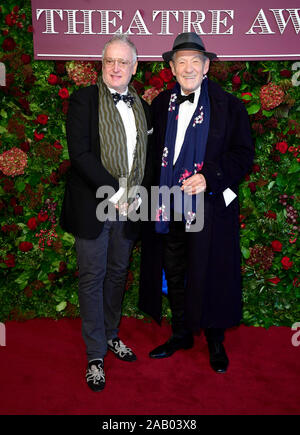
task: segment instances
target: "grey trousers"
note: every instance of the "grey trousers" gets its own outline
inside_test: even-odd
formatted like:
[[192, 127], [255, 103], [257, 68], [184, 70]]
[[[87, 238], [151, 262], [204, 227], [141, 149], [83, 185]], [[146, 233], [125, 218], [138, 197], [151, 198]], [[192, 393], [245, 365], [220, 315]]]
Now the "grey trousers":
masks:
[[106, 220], [102, 231], [97, 239], [83, 239], [76, 236], [75, 241], [79, 271], [79, 297], [80, 313], [82, 321], [82, 333], [86, 346], [87, 356], [88, 360], [103, 358], [107, 351], [107, 340], [114, 338], [118, 335], [118, 329], [121, 317], [121, 308], [126, 281], [130, 257], [133, 245], [133, 241], [125, 238], [123, 234], [123, 229], [125, 222], [119, 221], [111, 222]]

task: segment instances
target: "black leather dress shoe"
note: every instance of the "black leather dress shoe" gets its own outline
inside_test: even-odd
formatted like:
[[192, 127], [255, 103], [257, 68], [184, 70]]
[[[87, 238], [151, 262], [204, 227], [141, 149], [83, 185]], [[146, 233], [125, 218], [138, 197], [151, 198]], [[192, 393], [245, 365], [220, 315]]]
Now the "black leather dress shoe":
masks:
[[192, 348], [194, 343], [193, 336], [192, 334], [189, 334], [182, 337], [179, 337], [173, 336], [165, 343], [159, 346], [150, 352], [149, 355], [150, 358], [155, 358], [157, 359], [170, 357], [174, 353], [179, 350], [182, 349], [188, 349]]
[[210, 341], [208, 342], [208, 346], [210, 357], [210, 364], [213, 370], [218, 373], [225, 373], [228, 367], [229, 361], [224, 347], [222, 343], [215, 341]]

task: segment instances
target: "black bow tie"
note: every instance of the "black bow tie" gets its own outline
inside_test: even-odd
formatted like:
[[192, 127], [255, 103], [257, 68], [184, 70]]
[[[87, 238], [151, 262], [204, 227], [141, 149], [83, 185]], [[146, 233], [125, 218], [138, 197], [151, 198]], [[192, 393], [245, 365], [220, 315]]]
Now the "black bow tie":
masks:
[[129, 94], [123, 95], [122, 95], [118, 93], [113, 93], [112, 95], [115, 105], [121, 100], [125, 102], [130, 109], [134, 103], [134, 97], [128, 93]]
[[188, 95], [178, 95], [177, 98], [176, 103], [180, 105], [181, 104], [186, 101], [190, 101], [192, 104], [194, 101], [195, 93], [192, 93]]

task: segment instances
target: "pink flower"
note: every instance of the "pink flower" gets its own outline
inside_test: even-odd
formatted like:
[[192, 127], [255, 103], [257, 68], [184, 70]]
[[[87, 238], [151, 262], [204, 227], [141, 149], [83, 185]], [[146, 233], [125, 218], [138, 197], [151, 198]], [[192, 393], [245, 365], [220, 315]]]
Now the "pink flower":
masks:
[[191, 175], [192, 175], [192, 172], [189, 172], [186, 168], [185, 171], [182, 173], [180, 178], [179, 181], [180, 182], [187, 178]]
[[196, 172], [200, 172], [201, 171], [203, 166], [203, 161], [201, 164], [197, 163], [195, 163], [195, 170]]
[[83, 85], [83, 86], [92, 85], [96, 84], [98, 75], [93, 62], [79, 61], [72, 61], [67, 63], [66, 68], [68, 75], [78, 86]]
[[142, 97], [148, 104], [151, 104], [152, 100], [164, 89], [159, 89], [159, 90], [153, 87], [146, 90]]
[[24, 170], [27, 165], [27, 154], [19, 148], [14, 147], [0, 155], [0, 170], [6, 175], [15, 177], [13, 176], [24, 174]]

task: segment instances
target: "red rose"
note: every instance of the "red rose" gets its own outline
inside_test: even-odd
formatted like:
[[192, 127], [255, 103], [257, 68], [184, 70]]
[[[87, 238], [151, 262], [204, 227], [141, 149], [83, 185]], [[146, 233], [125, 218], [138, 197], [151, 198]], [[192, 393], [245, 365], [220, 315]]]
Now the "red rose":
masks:
[[[252, 94], [249, 92], [243, 92], [245, 93], [241, 93], [241, 95], [242, 99], [245, 104], [249, 103], [252, 97]], [[246, 96], [248, 96], [248, 98], [243, 98]]]
[[12, 207], [16, 207], [17, 205], [17, 199], [15, 197], [11, 197], [13, 198], [10, 198], [10, 204]]
[[261, 172], [260, 171], [260, 166], [258, 164], [254, 164], [252, 168], [252, 172], [255, 173]]
[[25, 63], [25, 65], [30, 63], [31, 61], [31, 56], [27, 54], [22, 54], [21, 59], [23, 63], [24, 65]]
[[38, 224], [36, 219], [37, 218], [33, 217], [29, 219], [27, 223], [28, 228], [31, 230], [35, 230], [37, 228], [37, 224]]
[[13, 180], [9, 179], [5, 179], [7, 180], [4, 180], [4, 183], [3, 188], [6, 193], [11, 193], [14, 188], [14, 184]]
[[46, 125], [48, 121], [48, 116], [43, 114], [41, 114], [37, 116], [37, 122], [42, 125]]
[[167, 88], [168, 90], [172, 90], [176, 84], [176, 82], [174, 81], [167, 83]]
[[276, 285], [281, 281], [278, 277], [276, 277], [268, 279], [268, 281]]
[[16, 43], [13, 38], [9, 37], [7, 38], [5, 38], [2, 44], [2, 47], [4, 51], [13, 51], [15, 49], [16, 45]]
[[140, 94], [144, 92], [144, 84], [139, 81], [135, 79], [132, 82], [132, 84], [139, 95]]
[[263, 214], [267, 217], [267, 218], [276, 220], [277, 216], [278, 215], [274, 212], [270, 210], [267, 212]]
[[5, 258], [4, 262], [8, 268], [9, 266], [10, 268], [15, 267], [15, 258], [13, 254], [7, 254], [6, 259]]
[[293, 286], [295, 287], [299, 287], [300, 286], [300, 282], [299, 277], [294, 277], [293, 282]]
[[241, 85], [242, 82], [240, 77], [237, 75], [236, 75], [232, 78], [232, 82], [233, 88], [238, 89]]
[[149, 84], [157, 89], [161, 89], [163, 87], [163, 83], [164, 84], [162, 79], [158, 76], [154, 76], [150, 78], [149, 83]]
[[30, 112], [30, 109], [28, 100], [25, 99], [27, 98], [20, 98], [19, 100], [19, 104], [23, 107], [26, 112]]
[[27, 27], [27, 31], [30, 33], [34, 32], [33, 31], [33, 27], [34, 26], [30, 25]]
[[54, 74], [50, 74], [48, 78], [48, 83], [51, 85], [56, 85], [58, 81], [58, 77]]
[[170, 68], [165, 68], [160, 71], [159, 76], [163, 81], [167, 83], [172, 81], [173, 77], [173, 76], [172, 72]]
[[33, 244], [30, 242], [26, 242], [27, 241], [23, 242], [20, 242], [19, 247], [19, 249], [23, 252], [27, 252], [31, 250], [32, 248], [33, 250]]
[[291, 259], [290, 258], [286, 256], [282, 258], [281, 262], [284, 269], [287, 270], [291, 268], [293, 264], [293, 262], [289, 260]]
[[69, 100], [62, 100], [62, 111], [65, 115], [66, 113], [67, 115], [69, 103]]
[[251, 192], [254, 193], [256, 192], [256, 186], [255, 182], [251, 182], [248, 184], [248, 188], [249, 187]]
[[21, 150], [25, 152], [28, 152], [30, 148], [29, 143], [30, 142], [24, 141], [26, 142], [22, 142], [20, 145]]
[[40, 211], [38, 215], [38, 219], [40, 222], [44, 222], [47, 221], [48, 217], [49, 217], [46, 211]]
[[276, 149], [281, 153], [283, 154], [287, 152], [288, 146], [287, 142], [283, 141], [282, 142], [278, 142], [276, 145]]
[[5, 23], [9, 26], [11, 27], [16, 23], [16, 19], [15, 19], [13, 14], [11, 13], [7, 15], [6, 15], [5, 19]]
[[48, 183], [51, 183], [55, 185], [58, 185], [59, 179], [58, 174], [54, 171], [52, 171], [52, 173], [50, 175]]
[[16, 206], [15, 208], [14, 206], [14, 211], [15, 215], [21, 215], [23, 212], [23, 207], [21, 206]]
[[281, 70], [280, 72], [280, 76], [282, 77], [289, 78], [292, 76], [292, 72], [289, 70]]
[[45, 135], [43, 134], [45, 133], [38, 133], [35, 129], [34, 134], [34, 139], [37, 141], [39, 141], [43, 139]]
[[271, 241], [273, 242], [271, 243], [273, 251], [277, 252], [281, 252], [282, 248], [282, 243], [280, 241], [276, 240], [275, 241]]
[[59, 274], [60, 272], [62, 274], [66, 272], [67, 268], [67, 266], [65, 262], [61, 261], [59, 265]]
[[55, 281], [58, 277], [56, 273], [55, 272], [53, 273], [49, 273], [48, 276], [48, 280], [51, 282]]
[[70, 160], [64, 160], [59, 166], [59, 167], [58, 171], [60, 175], [62, 175], [66, 173], [70, 167], [71, 165]]
[[69, 93], [68, 89], [64, 88], [63, 88], [59, 90], [58, 94], [62, 99], [66, 99], [69, 98]]
[[59, 141], [55, 141], [53, 145], [55, 148], [60, 150], [64, 148], [63, 147], [60, 143]]
[[65, 72], [65, 61], [55, 61], [56, 65], [56, 72], [61, 75], [63, 75]]

